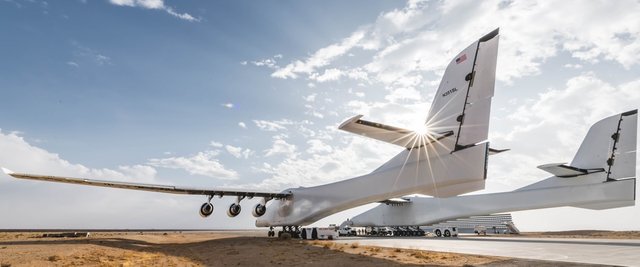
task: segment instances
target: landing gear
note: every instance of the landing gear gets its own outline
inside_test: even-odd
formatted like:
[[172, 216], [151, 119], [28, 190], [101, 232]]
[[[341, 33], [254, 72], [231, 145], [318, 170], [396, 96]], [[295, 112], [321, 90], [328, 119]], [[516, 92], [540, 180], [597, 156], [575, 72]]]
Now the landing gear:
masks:
[[273, 227], [270, 227], [268, 233], [268, 237], [274, 237], [275, 235], [275, 230], [274, 232]]
[[[284, 233], [290, 234], [292, 238], [300, 238], [302, 233], [299, 226], [282, 226], [282, 230], [277, 232], [277, 237], [281, 237]], [[271, 226], [267, 236], [271, 237], [275, 236], [275, 232]]]
[[435, 234], [437, 237], [441, 237], [442, 235], [442, 234], [441, 230], [437, 229], [436, 231], [435, 229]]

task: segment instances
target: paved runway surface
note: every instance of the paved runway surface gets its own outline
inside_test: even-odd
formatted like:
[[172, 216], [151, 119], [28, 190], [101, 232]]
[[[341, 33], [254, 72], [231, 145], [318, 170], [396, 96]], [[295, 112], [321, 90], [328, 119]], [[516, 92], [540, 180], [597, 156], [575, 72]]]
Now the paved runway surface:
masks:
[[640, 266], [640, 240], [604, 239], [545, 238], [495, 237], [462, 236], [458, 238], [445, 238], [411, 237], [398, 238], [386, 237], [382, 238], [376, 237], [347, 237], [341, 238], [336, 242], [352, 243], [356, 242], [362, 245], [416, 249], [473, 254], [488, 255], [532, 259], [598, 264], [628, 266]]

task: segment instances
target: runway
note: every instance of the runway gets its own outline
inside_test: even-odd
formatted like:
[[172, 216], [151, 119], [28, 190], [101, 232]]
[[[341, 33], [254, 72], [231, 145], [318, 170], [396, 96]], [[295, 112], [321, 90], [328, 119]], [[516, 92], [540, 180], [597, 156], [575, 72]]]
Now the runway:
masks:
[[589, 239], [567, 238], [533, 238], [511, 237], [479, 237], [471, 235], [464, 235], [456, 238], [406, 237], [402, 238], [382, 237], [347, 237], [341, 238], [336, 242], [351, 243], [359, 243], [359, 245], [428, 250], [446, 252], [453, 252], [470, 254], [500, 256], [529, 259], [559, 261], [594, 264], [629, 266], [640, 266], [640, 239]]

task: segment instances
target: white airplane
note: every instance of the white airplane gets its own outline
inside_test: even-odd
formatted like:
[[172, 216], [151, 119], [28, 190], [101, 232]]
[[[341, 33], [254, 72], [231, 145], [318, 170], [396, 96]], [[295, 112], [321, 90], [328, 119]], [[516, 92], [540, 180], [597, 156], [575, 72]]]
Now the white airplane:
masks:
[[636, 178], [637, 109], [603, 119], [591, 127], [570, 164], [556, 163], [542, 165], [537, 167], [554, 175], [546, 179], [510, 192], [457, 196], [446, 198], [412, 197], [403, 199], [404, 203], [397, 202], [392, 205], [379, 205], [343, 223], [343, 225], [360, 226], [390, 226], [427, 225], [457, 218], [506, 212], [567, 206], [598, 210], [629, 206], [635, 206], [636, 190]]
[[[241, 210], [240, 201], [245, 198], [262, 197], [261, 201], [253, 207], [252, 214], [257, 218], [255, 225], [259, 227], [283, 226], [284, 231], [293, 231], [294, 227], [307, 225], [331, 214], [368, 203], [386, 200], [412, 194], [423, 194], [441, 197], [452, 196], [485, 188], [486, 162], [490, 149], [486, 143], [491, 102], [494, 90], [499, 31], [496, 29], [473, 43], [459, 53], [448, 65], [434, 99], [425, 124], [428, 132], [422, 133], [363, 120], [360, 114], [339, 125], [340, 129], [400, 146], [404, 148], [399, 154], [369, 174], [320, 186], [291, 188], [278, 192], [269, 192], [215, 189], [199, 189], [162, 185], [132, 183], [18, 173], [3, 168], [4, 172], [16, 178], [167, 193], [204, 195], [209, 198], [200, 208], [200, 215], [206, 217], [212, 214], [214, 209], [211, 200], [214, 196], [237, 196], [236, 201], [228, 207], [227, 214], [231, 217], [237, 216]], [[267, 210], [267, 202], [272, 201]]]

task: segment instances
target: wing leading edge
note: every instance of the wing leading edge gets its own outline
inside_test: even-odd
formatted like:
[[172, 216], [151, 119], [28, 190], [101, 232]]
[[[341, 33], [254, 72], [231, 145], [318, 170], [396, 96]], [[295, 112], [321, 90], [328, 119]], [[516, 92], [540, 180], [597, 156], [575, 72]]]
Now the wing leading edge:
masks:
[[283, 199], [288, 198], [293, 194], [289, 192], [282, 192], [278, 193], [268, 192], [220, 189], [222, 190], [203, 189], [182, 187], [167, 185], [122, 182], [79, 178], [55, 176], [30, 174], [22, 173], [16, 173], [2, 167], [4, 173], [15, 178], [33, 180], [73, 184], [86, 185], [104, 187], [145, 191], [178, 194], [217, 196], [235, 196], [252, 198], [253, 197], [262, 197], [270, 199]]

